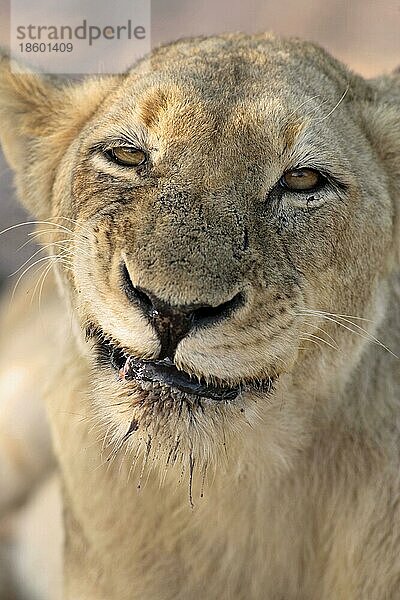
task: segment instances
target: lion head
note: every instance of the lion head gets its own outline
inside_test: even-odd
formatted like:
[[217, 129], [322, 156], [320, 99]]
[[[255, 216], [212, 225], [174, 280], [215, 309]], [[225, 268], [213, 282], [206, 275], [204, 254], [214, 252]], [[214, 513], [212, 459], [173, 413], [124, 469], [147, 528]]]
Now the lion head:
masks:
[[299, 413], [304, 416], [313, 396], [334, 397], [346, 384], [366, 344], [370, 343], [385, 308], [385, 282], [397, 263], [400, 125], [398, 100], [388, 79], [368, 82], [350, 72], [315, 45], [265, 36], [226, 35], [210, 38], [185, 40], [160, 48], [122, 75], [94, 78], [69, 86], [49, 78], [11, 72], [4, 57], [1, 68], [1, 135], [5, 152], [15, 172], [20, 198], [40, 222], [49, 224], [42, 239], [53, 255], [60, 285], [74, 311], [81, 354], [92, 365], [88, 381], [99, 415], [110, 424], [116, 440], [139, 439], [144, 447], [153, 439], [168, 456], [182, 448], [207, 461], [229, 435], [248, 439], [259, 421], [267, 422], [270, 436], [299, 429]]

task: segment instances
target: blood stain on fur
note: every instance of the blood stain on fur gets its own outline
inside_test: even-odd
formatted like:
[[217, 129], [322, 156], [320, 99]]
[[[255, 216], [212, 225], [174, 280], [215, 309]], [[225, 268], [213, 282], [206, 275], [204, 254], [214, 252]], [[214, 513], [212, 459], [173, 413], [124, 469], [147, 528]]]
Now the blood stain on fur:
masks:
[[141, 484], [146, 466], [147, 465], [149, 456], [151, 451], [152, 443], [152, 439], [150, 435], [149, 434], [148, 439], [146, 445], [146, 449], [140, 474], [137, 486], [137, 489], [140, 490], [141, 488]]
[[195, 461], [192, 452], [190, 452], [189, 461], [189, 499], [190, 505], [192, 509], [194, 508], [193, 497], [193, 476]]

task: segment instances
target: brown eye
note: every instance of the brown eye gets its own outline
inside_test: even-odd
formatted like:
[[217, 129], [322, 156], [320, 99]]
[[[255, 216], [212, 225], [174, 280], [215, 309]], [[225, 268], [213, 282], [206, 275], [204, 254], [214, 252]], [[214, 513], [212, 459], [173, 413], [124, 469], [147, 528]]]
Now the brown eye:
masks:
[[146, 153], [142, 150], [133, 147], [125, 146], [115, 147], [107, 151], [106, 153], [109, 158], [120, 165], [132, 167], [138, 167], [142, 165], [146, 162], [147, 158]]
[[316, 170], [304, 168], [305, 169], [297, 169], [285, 172], [281, 179], [281, 184], [287, 189], [291, 191], [311, 191], [319, 187], [324, 180], [323, 176]]

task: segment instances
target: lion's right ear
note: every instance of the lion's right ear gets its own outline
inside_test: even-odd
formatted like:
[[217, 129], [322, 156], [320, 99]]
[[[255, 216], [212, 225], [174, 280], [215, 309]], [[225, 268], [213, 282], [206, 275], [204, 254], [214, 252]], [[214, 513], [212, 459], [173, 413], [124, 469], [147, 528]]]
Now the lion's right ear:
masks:
[[15, 172], [17, 188], [22, 202], [35, 217], [46, 218], [50, 212], [51, 190], [54, 173], [64, 153], [110, 90], [118, 84], [122, 76], [106, 76], [86, 79], [82, 82], [72, 84], [48, 75], [40, 75], [21, 67], [9, 58], [8, 53], [0, 50], [0, 141], [7, 160]]

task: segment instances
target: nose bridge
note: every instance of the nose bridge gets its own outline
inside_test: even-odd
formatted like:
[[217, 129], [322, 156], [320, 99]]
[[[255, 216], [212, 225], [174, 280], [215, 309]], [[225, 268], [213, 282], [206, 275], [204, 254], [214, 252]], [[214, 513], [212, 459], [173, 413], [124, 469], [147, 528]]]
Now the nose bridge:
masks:
[[240, 215], [233, 199], [221, 194], [195, 194], [182, 191], [169, 191], [160, 195], [155, 201], [150, 221], [141, 225], [136, 233], [136, 243], [130, 254], [130, 265], [135, 274], [135, 284], [154, 291], [155, 295], [162, 297], [174, 304], [199, 303], [217, 304], [224, 301], [225, 297], [236, 292], [244, 247], [245, 229], [244, 217]]

